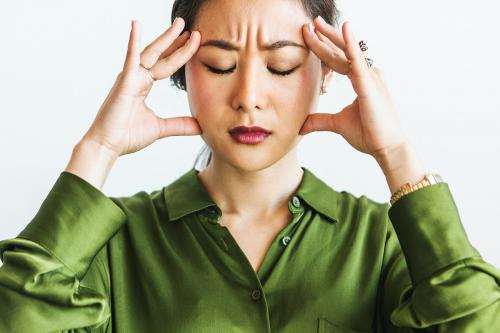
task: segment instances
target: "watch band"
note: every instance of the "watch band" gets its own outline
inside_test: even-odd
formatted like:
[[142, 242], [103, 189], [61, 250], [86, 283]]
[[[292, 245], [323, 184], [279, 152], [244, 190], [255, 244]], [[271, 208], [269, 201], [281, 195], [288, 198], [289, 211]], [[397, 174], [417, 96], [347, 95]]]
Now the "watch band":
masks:
[[434, 174], [430, 173], [425, 175], [423, 179], [417, 183], [413, 185], [409, 183], [404, 184], [396, 191], [392, 195], [390, 201], [391, 206], [399, 199], [403, 196], [407, 194], [415, 191], [426, 186], [439, 183], [443, 181], [442, 177], [438, 174]]

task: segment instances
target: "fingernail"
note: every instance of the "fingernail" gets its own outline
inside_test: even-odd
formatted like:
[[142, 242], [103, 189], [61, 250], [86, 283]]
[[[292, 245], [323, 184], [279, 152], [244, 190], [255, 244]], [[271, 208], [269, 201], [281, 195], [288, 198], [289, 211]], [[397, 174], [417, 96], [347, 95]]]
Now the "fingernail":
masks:
[[319, 15], [317, 16], [320, 22], [324, 24], [327, 22]]

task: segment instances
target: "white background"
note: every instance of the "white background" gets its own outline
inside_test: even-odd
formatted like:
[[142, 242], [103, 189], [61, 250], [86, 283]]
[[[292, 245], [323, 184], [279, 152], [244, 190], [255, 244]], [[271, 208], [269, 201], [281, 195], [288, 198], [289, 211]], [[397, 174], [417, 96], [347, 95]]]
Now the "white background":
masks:
[[[410, 2], [393, 0], [375, 1], [343, 1], [336, 2], [342, 13], [340, 21], [351, 20], [357, 38], [367, 41], [370, 55], [384, 72], [402, 118], [403, 124], [427, 169], [441, 174], [450, 187], [470, 240], [486, 260], [500, 268], [500, 121], [499, 82], [500, 66], [498, 41], [500, 5], [498, 1], [490, 0], [471, 2], [451, 0]], [[68, 161], [73, 147], [89, 127], [121, 68], [126, 51], [131, 19], [138, 19], [143, 25], [143, 41], [148, 43], [169, 26], [172, 1], [108, 1], [17, 0], [1, 3], [0, 8], [0, 152], [0, 239], [15, 237], [32, 218]], [[358, 196], [365, 194], [378, 202], [387, 202], [390, 194], [385, 178], [373, 158], [354, 150], [339, 134], [318, 131], [306, 136], [299, 145], [300, 161], [336, 190], [346, 190]], [[203, 142], [200, 136], [165, 138], [135, 154], [122, 156], [115, 165], [103, 189], [108, 196], [128, 196], [142, 190], [150, 191], [162, 188], [190, 168]], [[166, 80], [156, 84], [147, 102], [161, 117], [190, 115], [185, 92], [177, 90]], [[339, 76], [332, 81], [328, 93], [320, 98], [320, 112], [337, 112], [354, 97], [349, 80]]]

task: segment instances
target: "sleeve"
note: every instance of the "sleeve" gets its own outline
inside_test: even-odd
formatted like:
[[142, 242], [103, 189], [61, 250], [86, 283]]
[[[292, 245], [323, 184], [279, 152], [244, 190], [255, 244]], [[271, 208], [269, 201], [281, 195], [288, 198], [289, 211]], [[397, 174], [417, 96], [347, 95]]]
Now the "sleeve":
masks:
[[0, 332], [76, 332], [88, 328], [95, 332], [104, 332], [110, 321], [109, 282], [106, 260], [106, 243], [118, 230], [126, 219], [126, 215], [115, 202], [89, 183], [74, 174], [63, 171], [55, 183], [32, 220], [16, 238], [0, 241], [0, 258], [3, 264], [0, 268]]
[[386, 218], [388, 228], [381, 281], [379, 289], [379, 298], [377, 316], [377, 332], [438, 332], [442, 333], [469, 332], [500, 332], [500, 270], [492, 265], [484, 261], [480, 254], [470, 243], [461, 222], [457, 208], [447, 183], [437, 183], [407, 194], [392, 205], [385, 204]]

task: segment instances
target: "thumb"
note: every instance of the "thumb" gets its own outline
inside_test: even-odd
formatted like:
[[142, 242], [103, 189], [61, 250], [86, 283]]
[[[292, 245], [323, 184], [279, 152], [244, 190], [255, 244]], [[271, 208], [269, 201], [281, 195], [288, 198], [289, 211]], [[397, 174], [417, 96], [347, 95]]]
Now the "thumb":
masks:
[[182, 117], [165, 118], [157, 117], [158, 125], [160, 131], [158, 139], [161, 139], [170, 136], [183, 136], [198, 135], [202, 133], [201, 127], [200, 127], [198, 122], [195, 118], [188, 116], [180, 116]]
[[141, 42], [141, 26], [139, 22], [133, 19], [131, 23], [131, 28], [128, 45], [126, 57], [123, 68], [124, 72], [130, 72], [139, 68], [140, 62], [140, 56], [141, 50], [140, 52]]
[[338, 123], [340, 122], [341, 112], [336, 114], [326, 113], [315, 113], [309, 114], [304, 123], [299, 133], [302, 135], [305, 135], [312, 132], [319, 131], [329, 131], [333, 132], [338, 133], [338, 127], [339, 129]]

